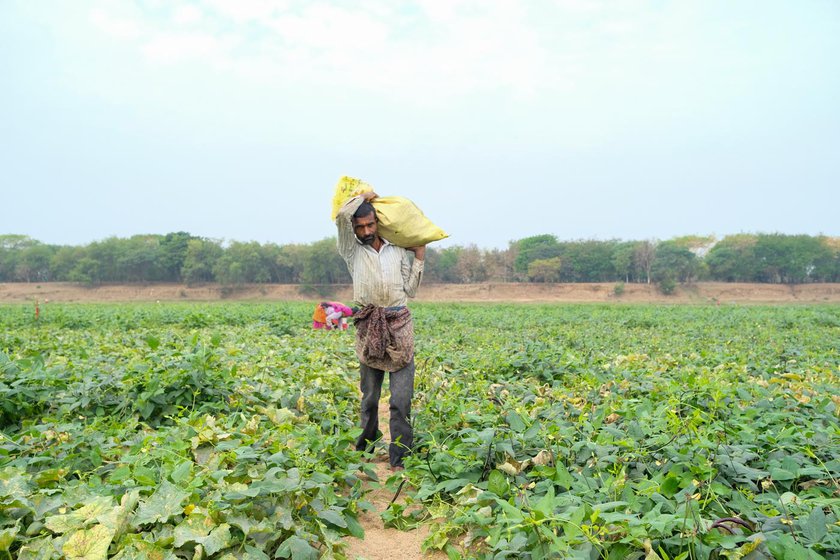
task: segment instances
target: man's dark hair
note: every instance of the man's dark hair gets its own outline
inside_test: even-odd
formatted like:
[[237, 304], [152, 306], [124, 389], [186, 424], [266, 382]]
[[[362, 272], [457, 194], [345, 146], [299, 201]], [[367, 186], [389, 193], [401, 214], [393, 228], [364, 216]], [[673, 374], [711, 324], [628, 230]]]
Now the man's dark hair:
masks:
[[359, 207], [353, 214], [353, 218], [356, 219], [368, 216], [372, 213], [375, 215], [375, 210], [373, 206], [368, 202], [363, 202]]

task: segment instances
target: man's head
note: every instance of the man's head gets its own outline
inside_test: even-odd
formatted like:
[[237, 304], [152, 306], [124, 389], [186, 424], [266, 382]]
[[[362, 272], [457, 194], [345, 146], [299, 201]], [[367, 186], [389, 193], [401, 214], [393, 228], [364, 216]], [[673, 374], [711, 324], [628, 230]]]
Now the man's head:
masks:
[[353, 215], [352, 221], [355, 234], [360, 241], [367, 245], [371, 245], [375, 242], [377, 235], [377, 220], [375, 211], [372, 205], [367, 202], [363, 202]]

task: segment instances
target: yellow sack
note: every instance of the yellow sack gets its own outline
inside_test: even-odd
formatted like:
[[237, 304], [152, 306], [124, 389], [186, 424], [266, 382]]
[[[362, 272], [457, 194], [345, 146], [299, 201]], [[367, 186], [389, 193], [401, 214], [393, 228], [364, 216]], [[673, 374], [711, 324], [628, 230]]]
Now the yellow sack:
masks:
[[[431, 242], [447, 238], [448, 234], [431, 222], [414, 203], [404, 197], [377, 197], [370, 202], [376, 210], [378, 221], [378, 232], [383, 238], [396, 245], [404, 248], [425, 245]], [[344, 176], [337, 183], [332, 203], [332, 220], [335, 221], [338, 212], [347, 200], [363, 193], [373, 191], [373, 187], [367, 183], [355, 178]]]
[[339, 211], [346, 201], [365, 192], [369, 192], [373, 191], [373, 187], [365, 182], [355, 178], [343, 176], [339, 180], [336, 186], [334, 196], [332, 202], [332, 211], [331, 220], [334, 222]]
[[378, 220], [378, 233], [382, 237], [395, 245], [406, 248], [425, 245], [448, 237], [446, 233], [427, 218], [419, 208], [411, 201], [402, 197], [378, 197], [370, 201], [376, 211]]

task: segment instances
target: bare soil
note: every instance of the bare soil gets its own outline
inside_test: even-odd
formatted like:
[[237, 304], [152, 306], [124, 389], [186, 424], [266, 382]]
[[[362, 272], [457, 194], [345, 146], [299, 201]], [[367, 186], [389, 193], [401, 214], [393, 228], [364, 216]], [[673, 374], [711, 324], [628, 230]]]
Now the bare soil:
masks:
[[[815, 284], [793, 285], [704, 282], [678, 286], [674, 295], [663, 295], [651, 284], [625, 284], [621, 295], [616, 294], [616, 283], [545, 283], [423, 284], [415, 301], [464, 302], [535, 302], [666, 303], [724, 304], [737, 303], [840, 303], [840, 284]], [[199, 286], [188, 286], [180, 284], [150, 284], [104, 285], [88, 287], [70, 283], [0, 283], [0, 303], [45, 302], [122, 302], [163, 301], [314, 301], [325, 298], [352, 301], [352, 287], [348, 285], [310, 287], [306, 289], [298, 285], [249, 285], [226, 287], [214, 284]]]
[[[385, 511], [396, 493], [402, 474], [393, 472], [388, 462], [387, 449], [377, 451], [373, 465], [380, 482], [370, 481], [368, 485], [369, 493], [366, 498], [375, 506], [375, 511], [367, 511], [360, 514], [359, 521], [365, 532], [364, 540], [347, 536], [347, 557], [351, 560], [443, 560], [448, 557], [441, 551], [422, 552], [422, 543], [429, 534], [429, 525], [423, 525], [416, 530], [404, 531], [385, 527], [380, 514]], [[380, 428], [383, 432], [383, 442], [390, 442], [389, 423], [390, 416], [387, 395], [383, 395], [379, 408]], [[412, 490], [405, 486], [396, 501], [402, 503]]]

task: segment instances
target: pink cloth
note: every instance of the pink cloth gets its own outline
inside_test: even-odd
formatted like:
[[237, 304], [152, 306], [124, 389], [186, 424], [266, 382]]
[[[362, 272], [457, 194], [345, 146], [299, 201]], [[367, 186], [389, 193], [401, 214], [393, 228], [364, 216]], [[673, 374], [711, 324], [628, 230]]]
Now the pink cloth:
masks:
[[353, 315], [352, 309], [349, 307], [339, 302], [328, 302], [330, 306], [331, 306], [337, 311], [341, 311], [344, 317], [349, 317]]

